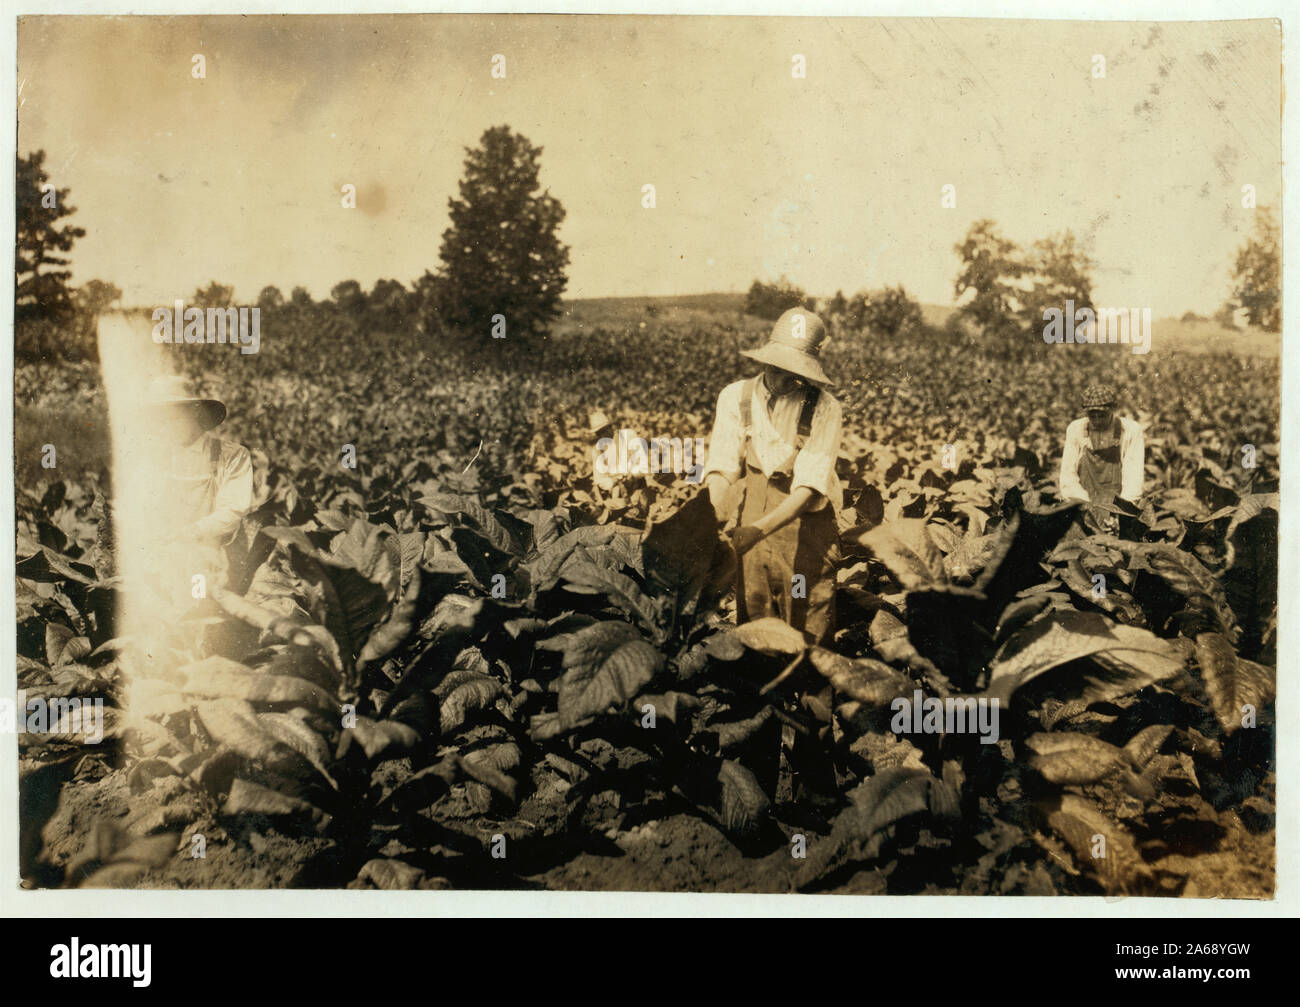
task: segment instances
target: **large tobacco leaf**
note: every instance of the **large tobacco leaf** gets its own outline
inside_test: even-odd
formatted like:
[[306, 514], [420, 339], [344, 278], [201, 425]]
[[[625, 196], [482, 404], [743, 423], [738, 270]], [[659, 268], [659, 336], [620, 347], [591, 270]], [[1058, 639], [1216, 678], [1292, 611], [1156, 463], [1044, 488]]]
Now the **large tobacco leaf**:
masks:
[[642, 544], [647, 581], [655, 590], [673, 599], [673, 608], [678, 617], [692, 618], [699, 610], [711, 607], [730, 585], [736, 564], [735, 552], [719, 537], [717, 517], [707, 491], [701, 490], [668, 518], [652, 525]]
[[1209, 702], [1225, 734], [1231, 734], [1241, 727], [1249, 706], [1257, 717], [1261, 707], [1272, 700], [1276, 692], [1275, 673], [1273, 669], [1239, 657], [1230, 642], [1223, 634], [1211, 632], [1198, 635], [1195, 642], [1195, 657]]
[[558, 682], [558, 713], [561, 727], [571, 728], [624, 704], [642, 691], [664, 667], [665, 659], [659, 651], [644, 640], [634, 627], [622, 622], [607, 621], [594, 624], [578, 631], [541, 641], [537, 645], [538, 649], [562, 652], [565, 672]]
[[[1187, 663], [1184, 651], [1148, 631], [1115, 623], [1096, 613], [1072, 612], [1053, 612], [1035, 619], [1005, 642], [992, 663], [986, 695], [998, 698], [1005, 708], [1016, 691], [1046, 673], [1065, 666], [1074, 667], [1074, 673], [1063, 680], [1059, 676], [1049, 684], [1055, 697], [1093, 701], [1121, 696], [1178, 675]], [[1074, 664], [1091, 658], [1091, 665]]]
[[[319, 550], [299, 528], [269, 528], [263, 530], [289, 552], [293, 571], [314, 589], [309, 602], [315, 610], [313, 614], [332, 634], [344, 659], [345, 669], [351, 669], [364, 646], [368, 634], [389, 612], [389, 597], [385, 586], [358, 570]], [[396, 581], [399, 572], [388, 566], [383, 569], [385, 579], [391, 583]]]

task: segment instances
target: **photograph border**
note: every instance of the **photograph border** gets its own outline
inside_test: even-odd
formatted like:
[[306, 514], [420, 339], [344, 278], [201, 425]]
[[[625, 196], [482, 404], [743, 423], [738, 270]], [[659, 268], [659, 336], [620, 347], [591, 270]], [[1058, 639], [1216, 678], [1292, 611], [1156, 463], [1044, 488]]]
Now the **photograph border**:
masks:
[[[1066, 917], [1104, 919], [1168, 916], [1245, 917], [1296, 916], [1300, 909], [1299, 811], [1296, 798], [1297, 730], [1277, 731], [1276, 888], [1273, 900], [996, 896], [856, 896], [484, 891], [398, 892], [332, 890], [180, 891], [134, 890], [76, 891], [22, 891], [17, 878], [17, 740], [0, 742], [0, 794], [4, 794], [0, 822], [0, 914], [21, 917], [256, 917], [558, 916], [681, 916]], [[435, 4], [439, 13], [506, 14], [690, 14], [875, 18], [884, 17], [944, 17], [1100, 21], [1229, 21], [1270, 18], [1281, 23], [1283, 60], [1283, 192], [1296, 191], [1300, 144], [1294, 115], [1286, 115], [1285, 94], [1300, 95], [1300, 72], [1289, 49], [1300, 36], [1300, 9], [1291, 4], [1239, 0], [1228, 8], [1215, 3], [1108, 0], [1039, 3], [914, 0], [907, 2], [815, 2], [793, 11], [790, 2], [622, 2], [545, 4]], [[1300, 641], [1300, 577], [1294, 544], [1300, 537], [1300, 506], [1287, 505], [1280, 513], [1277, 725], [1300, 724], [1295, 685]], [[281, 0], [275, 3], [163, 3], [145, 0], [131, 5], [131, 15], [330, 14], [429, 13], [430, 4], [400, 0], [351, 0], [347, 4]], [[0, 27], [3, 62], [0, 93], [17, 110], [16, 19], [27, 14], [111, 15], [124, 13], [120, 4], [88, 0], [22, 1]], [[1300, 362], [1294, 336], [1290, 342], [1282, 338], [1281, 438], [1283, 459], [1292, 445], [1300, 452], [1300, 414], [1295, 385]], [[1283, 319], [1292, 328], [1300, 314], [1300, 280], [1286, 251], [1300, 247], [1299, 215], [1283, 212]], [[17, 690], [14, 579], [0, 578], [0, 617], [5, 633], [0, 690], [13, 696]], [[8, 556], [15, 543], [13, 436], [14, 398], [0, 414], [0, 425], [10, 461], [0, 476], [4, 500], [0, 530]], [[4, 299], [2, 356], [8, 395], [14, 392], [13, 297]], [[1282, 500], [1300, 502], [1296, 465], [1281, 467]], [[13, 184], [2, 192], [8, 221], [15, 221]], [[4, 141], [16, 145], [16, 129]]]

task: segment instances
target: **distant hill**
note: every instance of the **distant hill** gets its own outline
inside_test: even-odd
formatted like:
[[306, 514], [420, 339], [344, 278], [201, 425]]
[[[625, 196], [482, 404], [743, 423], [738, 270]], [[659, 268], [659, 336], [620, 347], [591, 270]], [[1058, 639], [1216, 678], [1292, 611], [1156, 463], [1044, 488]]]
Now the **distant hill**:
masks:
[[608, 311], [625, 310], [643, 312], [647, 306], [666, 308], [673, 307], [696, 310], [724, 312], [739, 312], [743, 306], [746, 294], [740, 293], [704, 293], [674, 296], [614, 297], [564, 299], [563, 307], [575, 306]]
[[[743, 307], [746, 295], [742, 293], [703, 293], [673, 296], [580, 298], [566, 299], [563, 303], [564, 307], [576, 306], [599, 310], [615, 311], [620, 310], [643, 311], [648, 306], [722, 312], [739, 312]], [[922, 309], [926, 323], [941, 327], [954, 309], [950, 306], [923, 304]], [[824, 303], [831, 298], [818, 298], [819, 303]]]
[[[708, 314], [740, 315], [746, 295], [742, 293], [704, 293], [675, 296], [583, 298], [563, 301], [559, 332], [576, 331], [595, 326], [618, 327], [633, 323], [642, 324], [657, 317], [664, 321], [682, 321]], [[1210, 319], [1183, 320], [1170, 317], [1152, 320], [1153, 352], [1163, 348], [1199, 352], [1232, 352], [1249, 356], [1280, 357], [1280, 334], [1264, 332], [1256, 328], [1227, 329]], [[921, 304], [922, 314], [926, 325], [941, 329], [955, 309], [949, 305]], [[749, 328], [761, 328], [763, 323], [751, 318]]]

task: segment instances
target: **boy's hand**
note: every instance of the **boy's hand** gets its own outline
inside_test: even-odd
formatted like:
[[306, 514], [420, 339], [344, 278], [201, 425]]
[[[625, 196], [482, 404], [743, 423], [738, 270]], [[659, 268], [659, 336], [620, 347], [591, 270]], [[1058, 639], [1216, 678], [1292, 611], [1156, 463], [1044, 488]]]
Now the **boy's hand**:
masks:
[[763, 531], [752, 525], [743, 525], [736, 528], [733, 534], [733, 546], [738, 556], [742, 556], [752, 548], [765, 537]]

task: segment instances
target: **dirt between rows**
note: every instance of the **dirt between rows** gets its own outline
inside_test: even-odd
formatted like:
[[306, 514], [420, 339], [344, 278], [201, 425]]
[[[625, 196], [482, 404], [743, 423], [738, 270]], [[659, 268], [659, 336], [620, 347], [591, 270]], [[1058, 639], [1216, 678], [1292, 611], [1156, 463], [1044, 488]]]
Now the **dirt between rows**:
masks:
[[[541, 855], [535, 851], [512, 865], [510, 844], [537, 826], [521, 817], [505, 821], [475, 814], [458, 787], [443, 801], [441, 826], [420, 816], [387, 827], [392, 837], [379, 845], [360, 846], [318, 834], [309, 823], [273, 822], [255, 814], [221, 819], [202, 809], [190, 794], [171, 792], [181, 781], [163, 776], [133, 793], [127, 772], [93, 760], [62, 788], [57, 807], [42, 832], [45, 861], [61, 870], [82, 856], [96, 824], [108, 822], [132, 834], [175, 833], [178, 850], [163, 867], [143, 872], [126, 886], [141, 889], [454, 888], [726, 893], [787, 893], [796, 891], [796, 875], [804, 862], [792, 854], [794, 846], [778, 846], [757, 854], [741, 850], [707, 819], [667, 808], [664, 816], [632, 823], [613, 813], [606, 831], [570, 841], [561, 836]], [[1150, 869], [1166, 878], [1165, 894], [1202, 898], [1272, 898], [1275, 870], [1273, 804], [1257, 795], [1236, 811], [1219, 812], [1213, 821], [1179, 823], [1143, 852]], [[903, 856], [889, 851], [878, 862], [846, 866], [816, 891], [835, 894], [1057, 894], [1066, 868], [1050, 862], [1015, 866], [989, 887], [957, 883], [944, 888], [926, 881], [928, 869], [954, 866], [945, 849], [922, 850], [922, 843]], [[823, 831], [783, 821], [778, 828], [787, 836], [804, 835], [808, 850], [829, 839]], [[482, 856], [496, 834], [510, 837], [502, 861]], [[397, 871], [372, 871], [366, 865], [377, 858], [398, 862]], [[203, 857], [195, 857], [194, 834], [203, 835]]]

